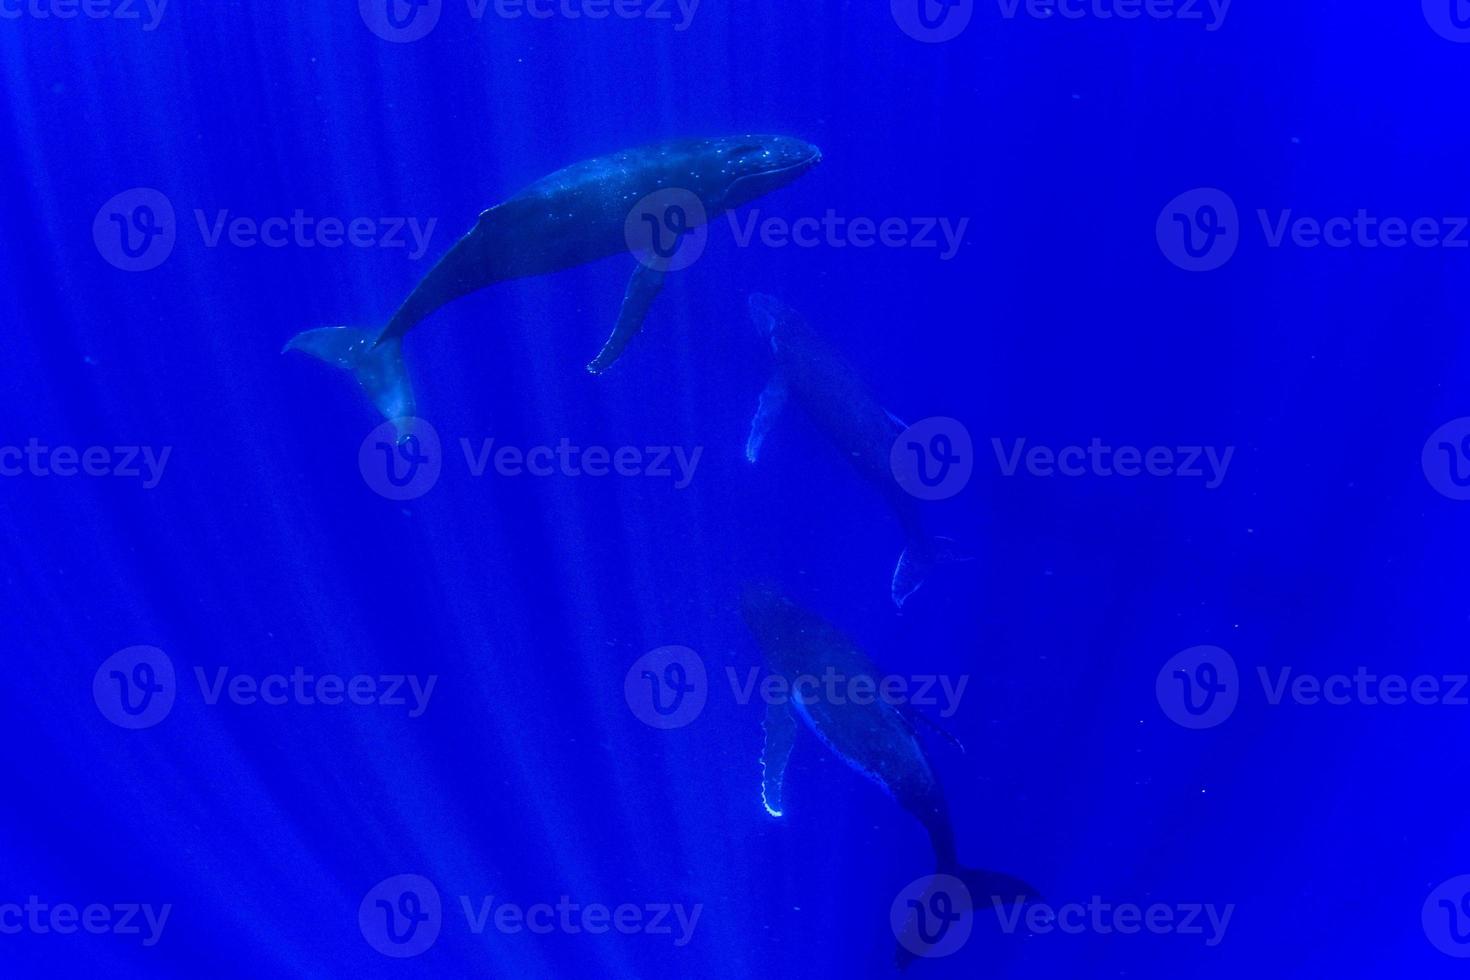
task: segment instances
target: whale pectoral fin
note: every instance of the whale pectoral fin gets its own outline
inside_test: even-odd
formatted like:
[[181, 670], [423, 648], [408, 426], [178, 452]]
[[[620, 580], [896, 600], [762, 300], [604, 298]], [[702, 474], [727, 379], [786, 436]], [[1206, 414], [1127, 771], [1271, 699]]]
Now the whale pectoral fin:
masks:
[[611, 335], [595, 359], [586, 367], [591, 374], [600, 374], [608, 368], [618, 359], [641, 328], [654, 300], [662, 290], [665, 273], [640, 262], [629, 282], [616, 325]]
[[764, 721], [765, 741], [761, 761], [763, 771], [762, 794], [765, 808], [770, 815], [778, 817], [784, 814], [783, 794], [784, 777], [796, 734], [796, 722], [786, 704], [770, 703]]
[[778, 373], [771, 380], [761, 394], [757, 410], [753, 418], [746, 445], [745, 454], [748, 461], [754, 464], [758, 459], [759, 453], [767, 436], [774, 425], [788, 399], [788, 388], [783, 377]]

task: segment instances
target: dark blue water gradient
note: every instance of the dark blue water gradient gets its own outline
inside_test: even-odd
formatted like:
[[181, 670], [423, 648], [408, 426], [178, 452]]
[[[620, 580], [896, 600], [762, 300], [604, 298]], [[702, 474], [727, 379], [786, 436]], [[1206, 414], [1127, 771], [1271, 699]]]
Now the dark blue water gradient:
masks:
[[[476, 19], [450, 0], [430, 35], [399, 45], [372, 34], [354, 5], [169, 4], [160, 20], [0, 18], [4, 420], [0, 445], [170, 447], [161, 480], [19, 476], [0, 480], [7, 663], [0, 695], [7, 807], [0, 807], [0, 902], [171, 905], [161, 936], [0, 933], [7, 976], [886, 976], [894, 953], [888, 906], [933, 860], [918, 824], [808, 737], [797, 744], [781, 821], [759, 802], [760, 709], [732, 699], [724, 673], [761, 662], [737, 610], [740, 583], [767, 574], [857, 638], [884, 670], [971, 678], [951, 728], [968, 752], [928, 743], [950, 798], [962, 859], [1034, 881], [1050, 902], [1234, 905], [1224, 936], [1003, 931], [988, 910], [958, 954], [914, 967], [914, 976], [1453, 976], [1447, 918], [1420, 919], [1435, 886], [1470, 871], [1459, 766], [1467, 706], [1268, 704], [1256, 673], [1465, 673], [1467, 505], [1437, 492], [1420, 465], [1425, 439], [1467, 409], [1461, 249], [1268, 246], [1256, 212], [1449, 218], [1470, 214], [1462, 83], [1470, 48], [1437, 35], [1417, 5], [1234, 5], [1218, 31], [1181, 20], [1007, 17], [984, 2], [955, 40], [925, 45], [900, 31], [886, 4], [702, 3], [685, 31], [654, 20]], [[671, 279], [643, 334], [615, 370], [595, 380], [582, 370], [610, 329], [632, 261], [622, 258], [489, 290], [452, 304], [406, 340], [421, 410], [447, 444], [440, 483], [417, 501], [387, 502], [364, 485], [356, 453], [377, 419], [343, 376], [279, 347], [309, 326], [377, 326], [477, 213], [558, 166], [649, 140], [744, 131], [790, 133], [822, 147], [824, 164], [744, 215], [969, 219], [961, 249], [740, 247], [722, 222], [699, 263]], [[902, 538], [887, 509], [798, 413], [778, 427], [758, 468], [740, 455], [768, 361], [745, 307], [752, 290], [781, 296], [841, 348], [898, 417], [961, 419], [976, 442], [976, 477], [925, 515], [978, 559], [943, 571], [897, 617], [886, 593]], [[492, 437], [500, 444], [703, 447], [695, 479], [469, 476], [457, 443]], [[1112, 445], [1235, 447], [1226, 479], [1004, 476], [991, 440], [1062, 448], [1098, 438]], [[287, 673], [437, 676], [429, 707], [207, 704], [194, 672]], [[693, 937], [470, 931], [459, 898], [526, 904], [700, 904]], [[436, 218], [430, 249], [206, 246], [196, 214], [264, 217]], [[641, 723], [624, 700], [624, 674], [643, 653], [671, 643], [697, 650], [712, 677], [708, 704], [695, 722], [667, 733]], [[1164, 257], [1154, 226], [1167, 201], [1200, 186], [1223, 189], [1240, 211], [1238, 252], [1218, 271], [1188, 274]], [[141, 643], [164, 649], [179, 673], [176, 705], [156, 727], [125, 731], [97, 710], [92, 675], [109, 655]], [[1154, 692], [1164, 662], [1201, 643], [1228, 650], [1242, 675], [1237, 709], [1220, 726], [1194, 731], [1170, 722]], [[175, 209], [177, 244], [157, 269], [126, 273], [98, 253], [92, 223], [107, 200], [138, 186], [158, 190]], [[438, 941], [410, 960], [380, 956], [358, 926], [359, 903], [397, 874], [424, 875], [444, 901]]]

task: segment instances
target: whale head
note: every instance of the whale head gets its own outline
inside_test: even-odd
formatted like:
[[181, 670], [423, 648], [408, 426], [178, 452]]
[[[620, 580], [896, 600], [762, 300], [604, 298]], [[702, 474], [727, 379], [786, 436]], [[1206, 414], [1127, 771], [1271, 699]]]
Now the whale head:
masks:
[[830, 665], [851, 677], [861, 673], [876, 677], [876, 671], [852, 641], [823, 620], [791, 599], [780, 584], [771, 580], [756, 580], [743, 584], [741, 596], [741, 611], [746, 624], [757, 639], [770, 669], [789, 678], [802, 674], [820, 675]]
[[720, 164], [720, 174], [725, 183], [718, 205], [725, 210], [731, 210], [791, 183], [822, 161], [822, 153], [817, 147], [798, 138], [776, 135], [745, 135], [723, 138], [713, 141], [713, 151]]
[[765, 621], [791, 605], [777, 584], [770, 580], [753, 580], [745, 583], [742, 588], [742, 610], [748, 621], [757, 622]]
[[779, 354], [793, 336], [793, 332], [801, 323], [799, 314], [775, 297], [761, 293], [752, 293], [748, 299], [749, 314], [759, 336], [769, 343], [773, 353]]
[[786, 656], [785, 644], [773, 644], [769, 641], [780, 638], [785, 632], [783, 626], [789, 619], [795, 607], [775, 582], [768, 580], [757, 580], [744, 583], [741, 596], [741, 610], [746, 623], [754, 635], [762, 641], [767, 660], [774, 666]]

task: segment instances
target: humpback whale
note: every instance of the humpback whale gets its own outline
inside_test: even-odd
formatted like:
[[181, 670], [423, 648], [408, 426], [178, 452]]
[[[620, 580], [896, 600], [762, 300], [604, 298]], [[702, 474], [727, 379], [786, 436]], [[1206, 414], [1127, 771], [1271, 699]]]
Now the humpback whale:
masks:
[[787, 403], [793, 398], [863, 478], [878, 489], [897, 518], [908, 542], [895, 567], [891, 585], [892, 600], [899, 608], [920, 587], [935, 564], [964, 560], [949, 539], [927, 534], [916, 498], [904, 490], [894, 477], [889, 458], [894, 441], [908, 426], [883, 408], [871, 390], [846, 359], [811, 328], [799, 313], [769, 295], [751, 294], [748, 308], [759, 333], [768, 341], [776, 365], [772, 378], [760, 397], [746, 445], [746, 458], [755, 464], [768, 435]]
[[[822, 698], [820, 694], [801, 696], [798, 677], [820, 678], [833, 671], [838, 677], [871, 679], [869, 690], [879, 690], [880, 676], [869, 659], [849, 637], [817, 615], [795, 604], [770, 582], [755, 582], [745, 585], [742, 600], [743, 617], [763, 650], [769, 672], [784, 679], [792, 695], [782, 703], [768, 702], [764, 725], [762, 797], [768, 814], [785, 815], [784, 778], [799, 724], [803, 724], [839, 759], [874, 782], [927, 830], [936, 859], [936, 875], [948, 875], [963, 881], [976, 901], [992, 900], [1013, 905], [1039, 896], [1028, 883], [1003, 873], [968, 868], [960, 864], [946, 798], [916, 733], [915, 722], [929, 723], [925, 717], [882, 698]], [[901, 948], [900, 964], [908, 959]]]
[[482, 213], [472, 229], [455, 243], [423, 278], [380, 332], [338, 326], [308, 330], [289, 340], [284, 349], [303, 351], [350, 371], [387, 421], [400, 421], [414, 414], [414, 398], [401, 353], [402, 336], [444, 305], [495, 283], [558, 271], [630, 250], [629, 215], [646, 196], [662, 191], [671, 195], [658, 217], [667, 227], [653, 230], [656, 255], [640, 262], [631, 279], [613, 333], [587, 369], [596, 375], [611, 366], [638, 331], [664, 280], [669, 253], [658, 247], [664, 231], [676, 242], [714, 218], [794, 181], [822, 160], [818, 148], [801, 140], [780, 135], [740, 135], [664, 142], [583, 161], [541, 178], [512, 198]]

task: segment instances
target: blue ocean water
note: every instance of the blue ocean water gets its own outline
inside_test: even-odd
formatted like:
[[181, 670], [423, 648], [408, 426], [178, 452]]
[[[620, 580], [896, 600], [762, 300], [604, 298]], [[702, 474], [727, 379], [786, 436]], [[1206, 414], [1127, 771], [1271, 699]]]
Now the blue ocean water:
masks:
[[[1470, 401], [1465, 378], [1466, 112], [1458, 92], [1470, 58], [1470, 14], [1460, 0], [1391, 5], [1099, 0], [837, 2], [338, 0], [326, 5], [0, 0], [0, 247], [6, 260], [0, 499], [7, 669], [0, 690], [5, 806], [0, 807], [0, 972], [7, 976], [827, 977], [896, 975], [894, 908], [958, 929], [908, 967], [914, 977], [1431, 977], [1460, 975], [1470, 944], [1470, 839], [1461, 819], [1468, 573], [1454, 543], [1470, 532]], [[478, 291], [438, 310], [403, 342], [421, 417], [439, 437], [435, 476], [407, 487], [377, 414], [345, 374], [282, 346], [309, 327], [378, 328], [480, 213], [561, 166], [665, 139], [783, 133], [821, 147], [812, 172], [710, 224], [703, 254], [668, 278], [639, 337], [606, 375], [583, 370], [611, 329], [635, 260], [627, 254]], [[946, 917], [924, 828], [807, 731], [798, 734], [779, 819], [761, 805], [762, 695], [740, 695], [763, 653], [741, 616], [741, 587], [764, 578], [843, 631], [920, 702], [918, 739], [947, 795], [961, 861], [1030, 881], [1041, 901]], [[773, 358], [747, 309], [757, 291], [797, 309], [898, 419], [924, 428], [916, 465], [954, 476], [917, 507], [972, 560], [939, 567], [898, 613], [889, 586], [905, 536], [889, 505], [800, 406], [788, 406], [753, 466], [743, 448]], [[700, 666], [681, 715], [645, 677]]]

